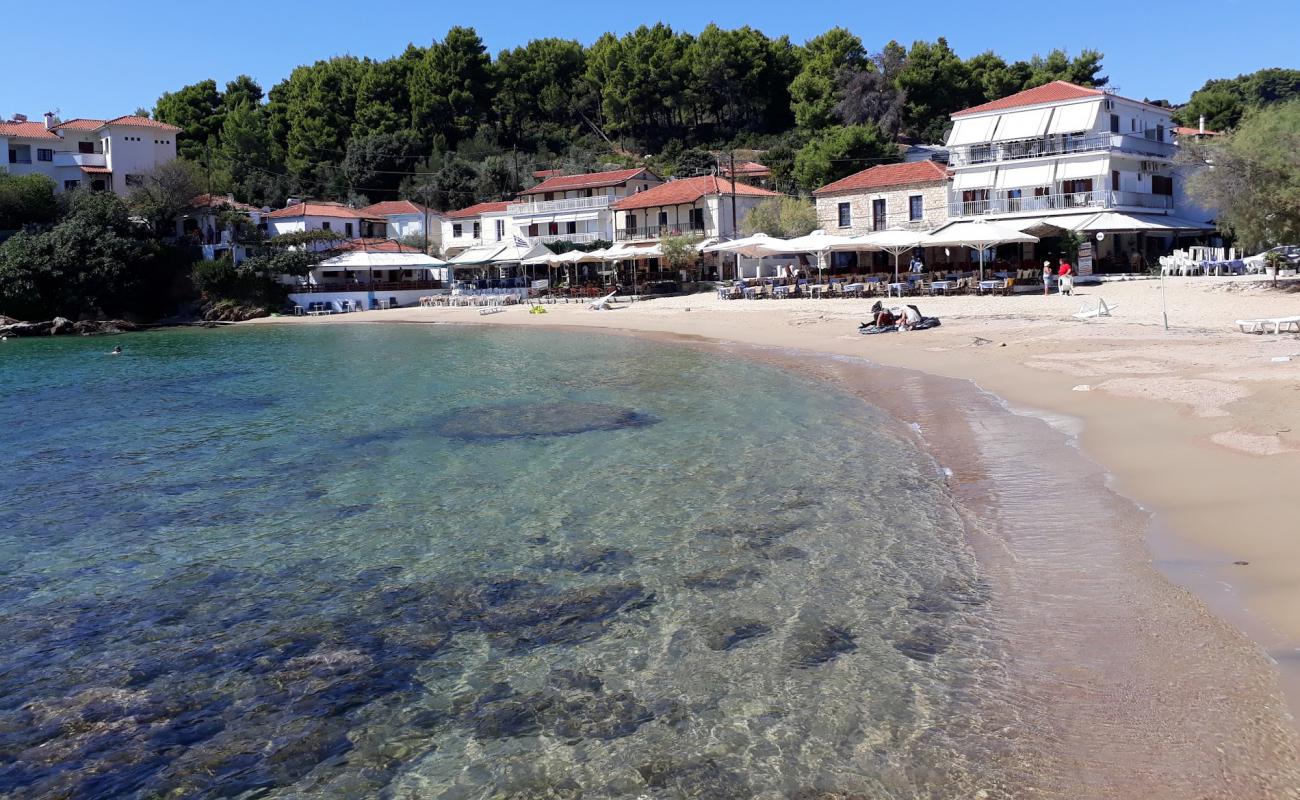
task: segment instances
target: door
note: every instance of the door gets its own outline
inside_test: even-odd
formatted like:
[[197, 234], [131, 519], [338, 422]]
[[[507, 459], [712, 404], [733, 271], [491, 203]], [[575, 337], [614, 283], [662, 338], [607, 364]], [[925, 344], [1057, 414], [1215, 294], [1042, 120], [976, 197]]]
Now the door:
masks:
[[886, 227], [886, 199], [876, 199], [872, 201], [872, 210], [873, 230], [884, 230]]

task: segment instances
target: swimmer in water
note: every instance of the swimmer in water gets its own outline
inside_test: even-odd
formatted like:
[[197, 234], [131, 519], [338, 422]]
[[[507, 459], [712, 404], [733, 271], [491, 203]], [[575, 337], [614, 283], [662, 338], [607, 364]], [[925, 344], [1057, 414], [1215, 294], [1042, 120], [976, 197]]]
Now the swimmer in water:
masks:
[[110, 354], [115, 355], [122, 354], [122, 348], [119, 344], [112, 349]]

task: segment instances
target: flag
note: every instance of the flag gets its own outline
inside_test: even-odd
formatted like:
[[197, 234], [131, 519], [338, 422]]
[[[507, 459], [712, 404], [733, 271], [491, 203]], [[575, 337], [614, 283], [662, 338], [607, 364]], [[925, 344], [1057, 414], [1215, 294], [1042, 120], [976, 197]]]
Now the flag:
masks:
[[522, 248], [526, 249], [530, 247], [530, 246], [527, 240], [517, 234], [513, 235], [513, 242], [516, 247]]

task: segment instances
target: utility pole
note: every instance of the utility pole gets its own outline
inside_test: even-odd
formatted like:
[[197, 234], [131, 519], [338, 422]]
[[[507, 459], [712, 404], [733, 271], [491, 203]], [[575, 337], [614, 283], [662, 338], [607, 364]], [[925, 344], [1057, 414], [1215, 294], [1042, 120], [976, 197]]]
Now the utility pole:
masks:
[[[731, 217], [733, 238], [736, 238], [738, 233], [737, 210], [737, 204], [735, 187], [736, 173], [734, 151], [734, 146], [729, 144], [729, 158], [730, 168], [729, 172], [731, 205]], [[733, 279], [739, 279], [739, 262], [740, 254], [735, 252], [733, 265], [734, 269]]]

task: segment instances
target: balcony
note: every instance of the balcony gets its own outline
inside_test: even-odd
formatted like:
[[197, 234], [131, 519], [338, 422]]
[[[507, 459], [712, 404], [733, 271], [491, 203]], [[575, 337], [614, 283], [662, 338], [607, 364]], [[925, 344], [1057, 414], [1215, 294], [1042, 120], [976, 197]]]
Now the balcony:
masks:
[[601, 238], [599, 233], [593, 232], [587, 232], [585, 233], [574, 233], [528, 236], [527, 240], [530, 245], [543, 244], [548, 244], [560, 242], [568, 242], [576, 244], [584, 244], [596, 241]]
[[654, 225], [635, 227], [626, 227], [615, 232], [616, 241], [654, 240], [669, 236], [685, 235], [705, 237], [708, 233], [703, 225], [697, 225]]
[[608, 208], [610, 204], [618, 198], [607, 195], [601, 195], [591, 197], [511, 204], [507, 206], [507, 213], [516, 216], [574, 211], [601, 210]]
[[1137, 135], [1104, 133], [1083, 135], [1056, 135], [1035, 139], [962, 146], [951, 148], [949, 166], [958, 167], [1091, 152], [1112, 151], [1138, 156], [1147, 159], [1170, 159], [1177, 153], [1177, 145]]
[[102, 153], [87, 153], [55, 152], [53, 160], [54, 167], [106, 167], [106, 156]]
[[1081, 210], [1096, 210], [1123, 207], [1134, 207], [1158, 210], [1170, 210], [1173, 206], [1173, 198], [1169, 196], [1120, 191], [1099, 190], [1087, 192], [1064, 193], [1029, 197], [1001, 197], [984, 200], [964, 201], [954, 200], [949, 202], [949, 217], [974, 217], [1001, 214], [1013, 214]]

